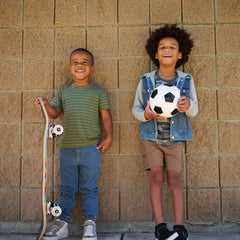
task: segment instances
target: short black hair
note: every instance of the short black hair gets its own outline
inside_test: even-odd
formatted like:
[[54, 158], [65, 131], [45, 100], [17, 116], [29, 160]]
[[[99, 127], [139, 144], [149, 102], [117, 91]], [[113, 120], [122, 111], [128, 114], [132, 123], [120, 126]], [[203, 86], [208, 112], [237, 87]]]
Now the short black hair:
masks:
[[177, 61], [175, 68], [179, 67], [188, 61], [189, 57], [189, 56], [194, 45], [194, 41], [190, 38], [190, 34], [185, 30], [178, 27], [177, 28], [177, 24], [169, 25], [167, 24], [157, 29], [153, 32], [150, 33], [150, 37], [147, 41], [145, 48], [148, 54], [155, 65], [159, 68], [159, 63], [158, 59], [155, 58], [155, 55], [158, 50], [158, 45], [160, 40], [167, 37], [171, 37], [177, 40], [179, 44], [179, 50], [182, 54], [182, 58]]
[[92, 53], [88, 50], [84, 48], [78, 48], [74, 50], [73, 50], [70, 55], [70, 60], [71, 58], [71, 57], [74, 53], [79, 52], [84, 52], [88, 54], [88, 56], [89, 54], [92, 60], [92, 65], [94, 65], [94, 57]]

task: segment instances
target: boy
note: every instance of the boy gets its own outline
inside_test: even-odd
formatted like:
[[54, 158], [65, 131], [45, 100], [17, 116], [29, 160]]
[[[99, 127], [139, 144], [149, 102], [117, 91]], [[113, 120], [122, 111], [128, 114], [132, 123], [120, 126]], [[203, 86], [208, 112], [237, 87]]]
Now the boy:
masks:
[[[50, 105], [46, 98], [42, 98], [49, 116], [54, 119], [60, 116], [64, 112], [65, 132], [60, 142], [59, 157], [60, 177], [61, 181], [60, 192], [58, 203], [62, 210], [62, 213], [53, 226], [51, 230], [44, 235], [44, 240], [56, 240], [68, 237], [68, 223], [72, 215], [72, 209], [75, 204], [75, 195], [79, 189], [81, 193], [82, 199], [82, 207], [84, 222], [84, 231], [82, 240], [97, 240], [96, 229], [95, 223], [98, 215], [98, 199], [97, 195], [98, 191], [97, 185], [100, 169], [100, 153], [103, 153], [109, 149], [111, 145], [113, 137], [112, 130], [112, 122], [107, 95], [106, 91], [100, 87], [91, 84], [89, 78], [94, 70], [94, 58], [91, 52], [82, 48], [78, 48], [73, 51], [70, 56], [70, 65], [69, 69], [74, 79], [72, 84], [60, 87]], [[102, 117], [102, 122], [106, 133], [106, 137], [99, 145], [100, 127], [99, 118]], [[35, 100], [36, 107], [40, 108], [38, 96]]]
[[[195, 116], [198, 111], [198, 105], [197, 98], [192, 77], [188, 74], [176, 70], [176, 68], [182, 65], [188, 61], [188, 56], [192, 50], [193, 44], [189, 34], [184, 30], [179, 28], [175, 25], [167, 25], [152, 32], [145, 47], [152, 61], [158, 68], [158, 70], [144, 74], [137, 88], [133, 109], [133, 113], [136, 118], [141, 121], [141, 134], [145, 169], [150, 171], [150, 198], [155, 221], [155, 235], [156, 239], [161, 240], [167, 239], [188, 240], [188, 233], [184, 226], [183, 220], [184, 216], [184, 196], [181, 181], [181, 167], [183, 162], [184, 150], [184, 144], [186, 140], [192, 140], [193, 137], [189, 117]], [[181, 95], [178, 106], [178, 114], [169, 119], [155, 113], [150, 109], [149, 100], [150, 95], [154, 88], [165, 83], [175, 85], [181, 90]], [[164, 221], [162, 213], [162, 190], [164, 178], [164, 173], [163, 168], [165, 164], [167, 171], [167, 182], [171, 192], [173, 203], [175, 219], [174, 231], [170, 231]]]

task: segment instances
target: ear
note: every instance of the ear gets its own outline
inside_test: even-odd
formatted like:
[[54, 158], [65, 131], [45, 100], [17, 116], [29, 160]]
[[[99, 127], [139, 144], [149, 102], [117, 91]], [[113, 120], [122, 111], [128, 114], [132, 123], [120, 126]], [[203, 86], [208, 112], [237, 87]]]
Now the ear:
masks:
[[156, 51], [155, 55], [155, 59], [158, 59], [158, 55]]
[[95, 69], [95, 66], [92, 66], [91, 69], [91, 73], [93, 73]]
[[182, 54], [183, 53], [179, 52], [178, 57], [180, 60], [182, 58]]

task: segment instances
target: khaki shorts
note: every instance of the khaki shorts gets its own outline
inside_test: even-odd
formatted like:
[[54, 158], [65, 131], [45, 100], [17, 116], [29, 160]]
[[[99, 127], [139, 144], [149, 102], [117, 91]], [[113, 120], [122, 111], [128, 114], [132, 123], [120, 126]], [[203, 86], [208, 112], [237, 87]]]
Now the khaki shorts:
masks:
[[142, 139], [143, 152], [144, 162], [144, 166], [146, 170], [148, 170], [152, 167], [159, 166], [166, 166], [166, 169], [180, 173], [182, 171], [182, 167], [184, 156], [184, 145], [182, 144], [170, 145], [160, 145], [144, 139]]

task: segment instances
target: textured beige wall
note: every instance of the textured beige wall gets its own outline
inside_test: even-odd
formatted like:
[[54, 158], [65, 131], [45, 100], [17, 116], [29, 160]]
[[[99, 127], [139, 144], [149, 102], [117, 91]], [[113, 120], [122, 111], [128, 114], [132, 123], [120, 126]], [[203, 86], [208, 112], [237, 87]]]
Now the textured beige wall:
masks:
[[[153, 69], [144, 48], [145, 43], [150, 31], [166, 23], [177, 23], [192, 33], [196, 45], [189, 61], [182, 69], [193, 74], [199, 100], [199, 114], [192, 121], [194, 141], [186, 143], [186, 157], [183, 176], [186, 208], [185, 219], [192, 222], [239, 222], [240, 216], [240, 150], [239, 146], [240, 134], [240, 79], [240, 0], [79, 0], [0, 0], [0, 133], [1, 138], [0, 153], [0, 221], [18, 222], [23, 221], [39, 221], [41, 217], [40, 197], [41, 193], [41, 164], [43, 121], [41, 113], [34, 107], [34, 98], [40, 94], [52, 99], [53, 92], [70, 77], [68, 71], [69, 55], [72, 50], [78, 47], [87, 47], [96, 57], [96, 70], [93, 76], [93, 81], [108, 90], [114, 124], [114, 141], [110, 150], [102, 156], [102, 169], [99, 184], [100, 210], [99, 221], [153, 221], [149, 197], [149, 174], [143, 170], [140, 140], [140, 124], [131, 113], [135, 90], [142, 74]], [[49, 142], [48, 185], [48, 198], [56, 201], [59, 192], [58, 148], [55, 140]], [[167, 221], [174, 221], [169, 189], [164, 187], [164, 214]], [[82, 221], [80, 194], [73, 212], [73, 221]], [[58, 119], [54, 123], [61, 123], [62, 119]]]

